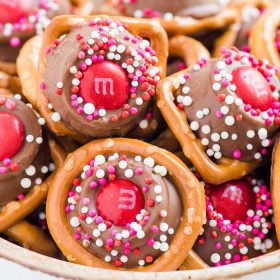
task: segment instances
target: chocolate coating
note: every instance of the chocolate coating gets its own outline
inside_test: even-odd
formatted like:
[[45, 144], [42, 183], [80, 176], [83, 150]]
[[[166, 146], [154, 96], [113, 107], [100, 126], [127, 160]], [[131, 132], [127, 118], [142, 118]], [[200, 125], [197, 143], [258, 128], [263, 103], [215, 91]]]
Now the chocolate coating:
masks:
[[[38, 122], [38, 118], [32, 110], [23, 102], [13, 97], [8, 97], [0, 96], [1, 103], [0, 108], [0, 113], [8, 113], [17, 117], [22, 123], [24, 127], [24, 142], [21, 148], [13, 157], [9, 159], [10, 164], [5, 163], [5, 160], [0, 162], [0, 206], [3, 206], [13, 200], [17, 199], [19, 194], [25, 194], [29, 192], [35, 184], [39, 185], [45, 177], [49, 167], [50, 159], [50, 153], [47, 140], [43, 136], [42, 128]], [[15, 106], [13, 110], [10, 106]], [[12, 167], [16, 164], [16, 168]]]
[[225, 5], [221, 3], [222, 1], [213, 0], [209, 1], [201, 0], [194, 1], [186, 0], [171, 1], [167, 0], [161, 0], [160, 3], [156, 0], [138, 0], [134, 1], [126, 0], [120, 0], [121, 4], [117, 3], [118, 7], [123, 11], [125, 15], [139, 17], [157, 17], [161, 16], [166, 17], [168, 15], [186, 17], [191, 17], [199, 19], [215, 15], [220, 12], [224, 9]]
[[[249, 162], [261, 158], [262, 155], [266, 153], [266, 149], [272, 144], [272, 139], [279, 126], [277, 119], [277, 115], [278, 109], [271, 115], [273, 119], [269, 120], [268, 112], [273, 112], [273, 108], [278, 108], [279, 89], [280, 87], [279, 81], [273, 70], [267, 79], [274, 89], [273, 94], [277, 100], [271, 103], [268, 110], [256, 112], [250, 105], [244, 103], [236, 92], [236, 87], [232, 81], [232, 75], [233, 71], [247, 65], [251, 65], [252, 55], [250, 58], [246, 53], [240, 52], [240, 56], [245, 58], [238, 61], [232, 58], [237, 55], [236, 51], [229, 51], [227, 56], [219, 59], [213, 59], [208, 61], [204, 64], [194, 66], [194, 69], [190, 72], [190, 76], [177, 92], [177, 100], [181, 105], [186, 114], [190, 127], [206, 149], [207, 156], [212, 156], [216, 159], [220, 159], [221, 157], [234, 158]], [[230, 63], [224, 63], [228, 60], [230, 56]]]
[[[68, 220], [72, 230], [77, 240], [90, 251], [109, 262], [114, 262], [115, 265], [127, 268], [142, 266], [153, 262], [164, 252], [168, 250], [168, 245], [172, 240], [180, 221], [183, 211], [183, 206], [177, 190], [170, 175], [165, 172], [163, 166], [155, 168], [152, 158], [140, 159], [135, 158], [122, 156], [115, 154], [105, 158], [101, 155], [95, 158], [95, 167], [88, 169], [89, 165], [93, 166], [93, 161], [83, 170], [93, 170], [91, 174], [83, 173], [79, 179], [81, 181], [76, 181], [68, 199], [68, 204], [66, 208]], [[135, 221], [130, 223], [125, 226], [117, 226], [101, 218], [98, 213], [96, 201], [96, 196], [103, 186], [112, 180], [121, 178], [128, 179], [139, 187], [145, 198], [145, 206], [139, 213], [135, 213]], [[133, 211], [137, 202], [132, 193], [126, 193], [122, 199], [125, 197], [125, 203], [127, 211]], [[105, 176], [100, 179], [97, 178], [97, 171], [99, 172], [105, 170]], [[80, 196], [78, 203], [74, 202], [74, 195]], [[120, 196], [119, 205], [119, 209], [122, 201]], [[110, 202], [103, 207], [110, 207]], [[113, 196], [110, 200], [115, 201]], [[133, 171], [133, 176], [129, 173]], [[133, 204], [133, 208], [128, 207]]]
[[[211, 188], [217, 187], [206, 184], [206, 211], [207, 221], [203, 228], [203, 232], [194, 245], [193, 250], [210, 266], [217, 266], [224, 265], [249, 259], [259, 256], [267, 252], [273, 245], [273, 241], [269, 238], [273, 232], [272, 214], [273, 212], [272, 208], [271, 195], [267, 187], [261, 180], [257, 180], [250, 175], [240, 181], [250, 182], [250, 184], [256, 204], [255, 208], [248, 210], [247, 217], [243, 220], [234, 221], [225, 219], [222, 214], [215, 209], [209, 196], [209, 192], [211, 192]], [[238, 193], [229, 193], [229, 200], [242, 200], [242, 194]], [[246, 203], [246, 200], [241, 203]]]
[[[158, 69], [152, 60], [157, 61], [154, 52], [149, 46], [149, 42], [133, 35], [118, 23], [111, 20], [103, 20], [93, 24], [83, 24], [82, 26], [73, 28], [61, 41], [56, 48], [47, 55], [47, 63], [44, 78], [44, 83], [45, 87], [44, 92], [53, 108], [53, 111], [58, 113], [61, 117], [60, 121], [68, 128], [91, 138], [118, 136], [123, 136], [138, 126], [141, 120], [145, 119], [145, 117], [152, 105], [152, 97], [155, 92], [155, 86], [159, 78], [158, 73]], [[129, 78], [129, 95], [128, 99], [122, 107], [103, 110], [101, 105], [97, 107], [93, 102], [85, 101], [80, 95], [79, 91], [81, 91], [80, 85], [83, 81], [83, 77], [90, 68], [94, 66], [96, 62], [95, 58], [99, 56], [99, 49], [98, 45], [102, 44], [100, 51], [102, 53], [102, 60], [104, 63], [111, 62], [121, 66]], [[91, 55], [86, 55], [82, 50], [82, 46], [77, 37], [87, 40], [93, 40], [92, 44], [88, 45], [91, 50]], [[107, 79], [107, 81], [111, 80], [112, 95], [116, 94], [115, 89], [121, 82], [114, 77]], [[110, 39], [112, 43], [111, 50], [109, 45], [100, 41], [101, 35]], [[134, 67], [127, 66], [127, 62], [132, 59]], [[94, 108], [90, 113], [85, 109], [88, 105]], [[96, 85], [96, 77], [88, 84], [95, 83], [95, 88], [101, 84]], [[109, 26], [104, 29], [104, 26], [109, 22], [113, 27]], [[148, 54], [143, 53], [142, 48], [148, 50]], [[81, 64], [81, 53], [85, 62]], [[79, 81], [74, 78], [80, 76]], [[105, 80], [101, 76], [97, 79]], [[121, 31], [117, 30], [118, 24]], [[135, 58], [136, 51], [139, 55]], [[58, 83], [63, 86], [58, 88]], [[142, 72], [146, 67], [146, 73]], [[109, 94], [103, 92], [104, 96]], [[98, 48], [95, 51], [91, 48]], [[153, 55], [150, 60], [149, 55]], [[78, 105], [76, 100], [80, 100]], [[86, 63], [90, 63], [87, 67]], [[91, 96], [90, 92], [87, 96]]]
[[20, 19], [20, 21], [13, 24], [11, 23], [4, 23], [0, 22], [1, 27], [0, 32], [0, 61], [9, 62], [15, 62], [21, 47], [27, 40], [36, 34], [41, 34], [46, 26], [53, 17], [64, 14], [71, 14], [71, 5], [69, 0], [62, 0], [58, 1], [50, 0], [33, 0], [33, 5], [30, 14], [34, 17], [36, 16], [35, 21], [32, 17]]

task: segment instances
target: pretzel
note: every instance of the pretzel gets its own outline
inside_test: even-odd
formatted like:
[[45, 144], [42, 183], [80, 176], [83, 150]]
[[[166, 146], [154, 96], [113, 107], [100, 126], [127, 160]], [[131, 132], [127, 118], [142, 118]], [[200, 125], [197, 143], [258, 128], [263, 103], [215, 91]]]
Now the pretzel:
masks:
[[[222, 47], [229, 48], [234, 46], [245, 51], [249, 51], [248, 46], [248, 41], [245, 46], [240, 44], [242, 44], [245, 36], [249, 38], [250, 35], [248, 33], [252, 30], [250, 30], [260, 15], [263, 11], [271, 6], [271, 1], [267, 0], [254, 0], [250, 1], [233, 1], [233, 5], [240, 9], [240, 18], [237, 22], [233, 24], [226, 30], [222, 36], [215, 41], [215, 45], [213, 53], [213, 57], [220, 57], [220, 51]], [[260, 10], [259, 14], [256, 13], [256, 9]]]
[[12, 92], [21, 92], [21, 85], [18, 77], [17, 76], [13, 76], [6, 73], [0, 71], [0, 88], [2, 89], [6, 89]]
[[[207, 221], [203, 228], [203, 231], [193, 247], [193, 252], [187, 258], [180, 268], [181, 269], [206, 268], [210, 266], [217, 266], [230, 264], [253, 258], [270, 251], [276, 244], [271, 234], [273, 227], [272, 215], [273, 211], [270, 191], [263, 181], [258, 179], [252, 175], [248, 175], [240, 180], [230, 181], [218, 186], [212, 186], [202, 181], [205, 186], [206, 194], [206, 213]], [[254, 221], [260, 221], [258, 224]]]
[[[70, 154], [56, 176], [50, 189], [47, 201], [47, 219], [50, 231], [59, 248], [70, 262], [91, 266], [114, 269], [123, 269], [141, 271], [165, 271], [177, 269], [191, 248], [201, 228], [205, 203], [202, 187], [182, 162], [174, 155], [164, 150], [138, 140], [116, 138], [93, 141]], [[147, 225], [141, 221], [144, 217], [137, 216], [138, 221], [142, 224], [143, 230], [137, 229], [137, 237], [129, 236], [131, 241], [124, 243], [140, 255], [136, 259], [128, 252], [127, 258], [119, 255], [120, 259], [112, 257], [113, 265], [107, 257], [103, 260], [104, 253], [100, 247], [102, 257], [92, 253], [91, 241], [93, 245], [97, 242], [98, 246], [102, 246], [98, 237], [100, 233], [98, 229], [103, 230], [106, 218], [101, 214], [111, 210], [107, 206], [115, 207], [118, 203], [118, 192], [114, 193], [113, 189], [110, 190], [112, 201], [108, 203], [100, 204], [102, 199], [107, 197], [106, 192], [108, 188], [120, 183], [122, 179], [122, 187], [135, 198], [133, 207], [117, 208], [115, 209], [125, 209], [123, 215], [115, 214], [115, 210], [106, 216], [108, 220], [105, 227], [114, 229], [122, 230], [127, 222], [131, 223], [140, 209], [149, 208], [150, 218], [146, 219]], [[74, 184], [84, 186], [83, 182], [78, 179], [85, 165], [93, 163], [93, 158], [100, 171], [108, 165], [109, 170], [113, 171], [112, 165], [116, 170], [110, 175], [111, 181], [105, 185], [104, 179], [98, 182], [103, 183], [105, 195], [97, 197], [99, 213], [105, 219], [102, 225], [89, 233], [91, 239], [83, 240], [85, 227], [81, 225], [78, 229], [80, 235], [75, 231], [78, 224], [74, 206], [72, 206], [73, 198], [68, 197], [68, 206], [67, 201], [68, 194], [75, 194], [75, 186], [72, 192], [70, 190]], [[175, 202], [169, 201], [170, 213], [176, 216], [168, 222], [153, 227], [155, 233], [159, 230], [167, 231], [174, 224], [174, 230], [170, 230], [169, 234], [175, 233], [174, 238], [169, 245], [165, 244], [160, 245], [162, 253], [151, 252], [152, 248], [140, 245], [138, 249], [131, 242], [137, 243], [138, 237], [148, 239], [143, 231], [148, 231], [153, 223], [167, 222], [169, 211], [160, 211], [159, 207], [168, 210], [165, 199], [165, 183], [161, 182], [158, 176], [171, 176], [180, 196], [174, 192], [171, 196]], [[156, 189], [158, 199], [153, 198], [153, 194], [145, 193], [147, 206], [143, 208], [142, 192], [131, 186], [139, 183], [145, 178], [151, 189], [154, 184], [161, 184]], [[134, 164], [139, 167], [137, 173], [131, 177], [130, 167]], [[148, 179], [147, 175], [155, 166], [155, 177]], [[129, 197], [124, 200], [120, 199], [121, 205], [130, 205]], [[158, 217], [153, 207], [162, 213], [162, 218]], [[131, 234], [124, 229], [123, 234], [125, 239]], [[176, 226], [178, 219], [178, 213], [182, 213], [180, 223]], [[87, 203], [86, 198], [82, 199], [84, 193], [80, 193], [80, 200]], [[124, 169], [118, 167], [119, 159], [122, 165]], [[143, 254], [153, 254], [144, 258]], [[176, 201], [181, 196], [182, 202]], [[174, 189], [170, 184], [168, 190]], [[156, 202], [162, 200], [163, 205]], [[142, 211], [140, 216], [148, 212]], [[148, 242], [156, 242], [156, 235], [154, 240]], [[126, 261], [133, 263], [125, 265]], [[107, 240], [109, 246], [113, 245]], [[90, 175], [89, 169], [86, 176]], [[84, 218], [88, 215], [85, 211]], [[121, 251], [121, 247], [115, 249]], [[141, 252], [147, 249], [147, 253]], [[99, 171], [94, 169], [94, 173]], [[122, 217], [120, 221], [117, 217]], [[92, 204], [93, 209], [96, 207]]]
[[[249, 40], [249, 44], [251, 51], [257, 58], [266, 59], [278, 68], [280, 67], [280, 61], [279, 52], [276, 45], [276, 39], [277, 29], [280, 23], [280, 5], [274, 5], [261, 16], [256, 23], [253, 28]], [[278, 72], [278, 77], [280, 77], [279, 70]]]
[[113, 9], [108, 0], [72, 0], [73, 5], [76, 6], [74, 14], [80, 15], [81, 16], [94, 15], [102, 13], [108, 15], [115, 15], [116, 13], [116, 11], [112, 11]]
[[[156, 51], [157, 57], [159, 61], [157, 65], [159, 69], [162, 78], [165, 74], [167, 52], [167, 40], [163, 30], [157, 22], [148, 20], [142, 20], [123, 18], [119, 18], [103, 16], [98, 16], [102, 21], [111, 20], [116, 20], [128, 26], [128, 31], [135, 35], [139, 34], [146, 38], [150, 39], [152, 48]], [[73, 16], [61, 16], [54, 19], [47, 29], [44, 36], [44, 40], [41, 52], [39, 66], [39, 73], [38, 84], [41, 84], [44, 80], [44, 76], [46, 68], [46, 58], [45, 51], [55, 39], [59, 38], [60, 36], [69, 32], [78, 24], [85, 25], [90, 21], [97, 19], [97, 17], [87, 17], [81, 18]], [[23, 50], [18, 60], [18, 66], [20, 73], [20, 77], [22, 81], [24, 92], [28, 92], [33, 97], [29, 99], [35, 101], [35, 89], [33, 88], [35, 76], [30, 73], [36, 72], [36, 68], [34, 65], [34, 61], [31, 63], [33, 55], [37, 56], [39, 41], [41, 39], [34, 39], [34, 42], [29, 41]], [[84, 142], [89, 140], [89, 137], [70, 129], [64, 124], [65, 120], [61, 121], [54, 121], [52, 118], [54, 111], [49, 108], [42, 89], [39, 89], [37, 104], [39, 110], [43, 116], [44, 116], [49, 127], [54, 133], [60, 136], [69, 136], [80, 142]], [[149, 137], [148, 133], [153, 132], [154, 128], [143, 132], [139, 133], [140, 137], [144, 135], [146, 139]], [[77, 113], [74, 110], [67, 119], [71, 120], [72, 125], [74, 120], [76, 122], [75, 118]], [[24, 71], [25, 65], [33, 65], [28, 67], [33, 69], [27, 75]], [[124, 133], [126, 132], [119, 129], [113, 133]], [[107, 133], [108, 136], [110, 132], [105, 131], [109, 128], [103, 130], [102, 134]], [[25, 83], [25, 75], [29, 76], [29, 80]], [[95, 137], [98, 137], [98, 134], [94, 133]], [[131, 122], [126, 121], [132, 126]], [[128, 120], [131, 118], [129, 114]], [[160, 119], [156, 120], [160, 123]]]
[[271, 176], [271, 188], [272, 200], [274, 212], [274, 218], [275, 226], [277, 237], [278, 242], [280, 242], [280, 228], [279, 213], [280, 209], [278, 201], [279, 189], [280, 183], [279, 178], [280, 180], [279, 172], [280, 160], [279, 153], [280, 147], [279, 142], [280, 144], [279, 135], [278, 137], [274, 147], [273, 155], [272, 159]]
[[[6, 197], [2, 197], [1, 204], [4, 200], [9, 202], [0, 209], [0, 232], [3, 232], [20, 221], [34, 211], [37, 206], [46, 199], [48, 188], [53, 176], [53, 174], [43, 181], [40, 178], [40, 185], [35, 185], [31, 191], [25, 195], [23, 194], [18, 195], [18, 200], [11, 201], [13, 194], [8, 194], [6, 189]], [[17, 113], [16, 112], [17, 106], [22, 106], [23, 102], [19, 101], [20, 97], [19, 95], [14, 97], [9, 94], [1, 96], [1, 104], [2, 106], [6, 105], [8, 109], [3, 112], [12, 110], [14, 114], [19, 114], [21, 116], [32, 116], [34, 113], [28, 109], [23, 109], [24, 107]], [[24, 158], [24, 149], [26, 149], [26, 145], [22, 144], [25, 146], [20, 148], [19, 153], [15, 150], [9, 151], [7, 152], [12, 155], [15, 154], [10, 160], [9, 155], [5, 155], [6, 159], [1, 161], [2, 175], [10, 171], [9, 168], [12, 168], [13, 172], [17, 172], [19, 164], [16, 162], [22, 155]], [[65, 152], [61, 147], [57, 145], [55, 141], [49, 138], [48, 144], [50, 149], [52, 159], [57, 167], [58, 167], [62, 164], [65, 157]], [[25, 127], [25, 133], [27, 133], [27, 139], [30, 138], [28, 133], [34, 133], [35, 138], [35, 130], [38, 128], [32, 128], [30, 119], [29, 127]], [[23, 162], [19, 163], [23, 166], [27, 165], [26, 168], [29, 168], [28, 163], [29, 159], [25, 158]], [[27, 188], [27, 182], [29, 185], [29, 180], [26, 179], [22, 184]], [[39, 155], [40, 151], [36, 153], [30, 154], [31, 158]], [[13, 142], [12, 149], [18, 149], [16, 145], [18, 144]], [[19, 187], [15, 185], [14, 190], [19, 193]], [[36, 143], [30, 145], [30, 149], [36, 147]], [[45, 143], [45, 152], [49, 149]], [[31, 164], [36, 164], [36, 157]], [[33, 174], [33, 171], [25, 171], [28, 173]], [[31, 143], [37, 139], [29, 140]], [[38, 143], [39, 143], [39, 136]]]
[[41, 254], [52, 257], [56, 257], [58, 255], [58, 251], [56, 246], [52, 240], [38, 227], [24, 220], [23, 220], [8, 228], [4, 233], [4, 235], [19, 244], [26, 248]]
[[[169, 127], [181, 144], [184, 154], [192, 162], [196, 169], [207, 182], [214, 184], [220, 184], [226, 181], [242, 177], [247, 174], [260, 164], [261, 160], [256, 160], [260, 155], [254, 156], [255, 160], [244, 162], [237, 160], [242, 153], [232, 151], [233, 159], [227, 158], [220, 158], [220, 154], [216, 155], [217, 162], [213, 162], [208, 156], [205, 151], [201, 139], [197, 138], [193, 132], [196, 128], [196, 123], [193, 123], [193, 131], [190, 126], [186, 117], [186, 108], [184, 113], [180, 108], [191, 106], [193, 98], [198, 96], [187, 97], [184, 107], [178, 104], [179, 109], [174, 102], [175, 98], [180, 95], [180, 86], [187, 85], [186, 90], [189, 89], [185, 94], [190, 95], [190, 89], [187, 81], [192, 81], [190, 74], [194, 73], [201, 69], [202, 74], [208, 76], [216, 65], [212, 59], [208, 62], [201, 62], [193, 67], [168, 77], [159, 84], [157, 92], [157, 103]], [[237, 50], [228, 50], [224, 52], [232, 64], [231, 68], [240, 64], [234, 64], [233, 62], [237, 56], [244, 57], [244, 61], [250, 56]], [[208, 89], [204, 90], [205, 84], [196, 82], [193, 92], [197, 90], [201, 95], [204, 91], [205, 96], [199, 99], [203, 101], [205, 97], [210, 98], [211, 94], [206, 96]], [[215, 96], [223, 88], [219, 86], [219, 82], [213, 84], [214, 98], [216, 100]], [[226, 122], [226, 127], [231, 125], [236, 122], [231, 118], [220, 119]], [[218, 95], [217, 100], [225, 100], [227, 92], [222, 92], [223, 95]], [[273, 74], [272, 82], [278, 89], [279, 82]], [[226, 71], [228, 66], [222, 62], [218, 65]], [[214, 136], [209, 141], [215, 142], [222, 138]], [[267, 122], [274, 122], [276, 128], [279, 123], [275, 114], [276, 119]], [[210, 88], [212, 87], [212, 81], [208, 78], [206, 78]], [[222, 112], [216, 112], [218, 118], [224, 116]], [[221, 108], [224, 113], [229, 113], [228, 108]], [[265, 131], [264, 135], [259, 136], [262, 138], [272, 132]], [[238, 145], [246, 145], [246, 138]], [[255, 133], [249, 131], [248, 135], [254, 137]], [[236, 90], [242, 94], [241, 89], [230, 87]], [[214, 105], [216, 110], [223, 105]], [[246, 117], [237, 117], [237, 119], [246, 120]], [[226, 106], [230, 105], [232, 98], [230, 98]], [[205, 114], [211, 113], [211, 106]], [[247, 85], [242, 84], [242, 91]], [[209, 106], [209, 99], [204, 106]], [[196, 81], [200, 81], [196, 74]], [[237, 81], [238, 85], [240, 87], [240, 81]], [[250, 99], [249, 102], [253, 102], [254, 99]], [[244, 103], [238, 100], [238, 104]], [[205, 113], [202, 112], [202, 120]], [[229, 149], [233, 149], [233, 147], [229, 145]], [[206, 135], [209, 132], [207, 127]], [[195, 119], [194, 114], [191, 119]], [[210, 142], [202, 141], [207, 144]], [[226, 85], [230, 86], [231, 82]], [[251, 55], [250, 59], [254, 59]], [[243, 95], [245, 99], [247, 95]], [[217, 102], [213, 100], [213, 104]], [[267, 106], [271, 106], [268, 102]], [[201, 119], [199, 112], [199, 120]], [[259, 61], [260, 65], [263, 63]], [[251, 69], [252, 73], [255, 71]], [[239, 73], [235, 75], [238, 77]], [[223, 82], [221, 78], [219, 81]], [[255, 75], [258, 76], [257, 72]], [[234, 143], [230, 145], [235, 145]]]
[[[169, 35], [174, 35], [178, 34], [185, 35], [195, 34], [205, 30], [212, 30], [221, 28], [234, 22], [237, 18], [238, 14], [235, 8], [230, 8], [229, 6], [223, 7], [223, 10], [219, 11], [214, 15], [209, 14], [201, 17], [202, 18], [196, 18], [190, 15], [185, 17], [180, 15], [173, 15], [168, 11], [163, 11], [167, 14], [163, 15], [160, 15], [158, 10], [160, 10], [160, 4], [155, 1], [151, 1], [152, 8], [149, 7], [146, 8], [152, 13], [146, 16], [147, 17], [153, 17], [157, 19], [165, 29]], [[141, 17], [145, 17], [145, 7], [143, 9], [137, 8], [137, 12], [141, 10], [141, 15], [135, 14], [133, 15], [132, 11], [125, 13], [126, 5], [134, 5], [138, 5], [137, 1], [131, 2], [123, 0], [118, 1], [112, 0], [113, 1], [108, 1], [115, 10], [109, 11], [112, 13], [131, 16]], [[183, 3], [181, 6], [182, 11], [185, 8]], [[197, 10], [202, 8], [198, 8], [200, 4], [198, 3]], [[144, 2], [148, 6], [150, 3]], [[152, 12], [156, 13], [153, 16]], [[156, 8], [156, 11], [152, 10]]]
[[72, 8], [70, 0], [62, 0], [58, 1], [54, 0], [42, 1], [33, 0], [22, 4], [22, 1], [9, 1], [1, 2], [0, 7], [1, 12], [0, 17], [1, 28], [0, 35], [0, 47], [1, 51], [0, 66], [0, 70], [12, 75], [16, 75], [16, 67], [15, 62], [19, 51], [24, 42], [36, 34], [41, 34], [48, 23], [50, 19], [60, 14], [69, 14]]

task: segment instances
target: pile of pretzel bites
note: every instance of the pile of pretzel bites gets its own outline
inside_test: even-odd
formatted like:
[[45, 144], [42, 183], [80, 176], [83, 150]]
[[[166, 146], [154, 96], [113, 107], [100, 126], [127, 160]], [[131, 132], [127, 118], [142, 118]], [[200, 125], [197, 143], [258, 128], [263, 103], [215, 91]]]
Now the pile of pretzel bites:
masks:
[[277, 250], [280, 239], [280, 143], [277, 138], [280, 128], [280, 4], [271, 0], [173, 0], [9, 0], [0, 0], [0, 235], [7, 240], [44, 255], [83, 265], [118, 270], [141, 271], [171, 271], [221, 266], [244, 261]]

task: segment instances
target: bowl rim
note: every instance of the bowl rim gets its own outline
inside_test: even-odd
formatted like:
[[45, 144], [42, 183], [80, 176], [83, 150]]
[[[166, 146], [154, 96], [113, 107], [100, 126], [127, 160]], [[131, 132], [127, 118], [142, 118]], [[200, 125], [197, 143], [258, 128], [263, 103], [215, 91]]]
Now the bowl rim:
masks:
[[266, 255], [238, 263], [225, 266], [198, 270], [192, 270], [169, 272], [131, 272], [111, 270], [84, 266], [70, 263], [41, 255], [18, 246], [10, 242], [0, 238], [0, 257], [28, 268], [32, 270], [39, 271], [49, 275], [71, 279], [91, 280], [104, 279], [113, 280], [117, 279], [132, 280], [143, 280], [158, 279], [165, 280], [174, 279], [178, 280], [189, 279], [195, 280], [228, 279], [238, 277], [272, 268], [280, 265], [280, 250], [275, 251]]

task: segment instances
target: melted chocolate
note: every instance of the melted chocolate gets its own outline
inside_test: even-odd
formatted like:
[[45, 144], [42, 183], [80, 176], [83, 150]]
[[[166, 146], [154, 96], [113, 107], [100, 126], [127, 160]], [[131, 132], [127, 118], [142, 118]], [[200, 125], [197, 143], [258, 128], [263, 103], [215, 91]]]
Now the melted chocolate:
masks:
[[[146, 265], [156, 260], [163, 252], [167, 251], [179, 224], [183, 211], [183, 207], [178, 193], [170, 176], [164, 167], [155, 166], [152, 158], [147, 158], [142, 160], [140, 156], [133, 158], [116, 154], [106, 157], [99, 155], [86, 166], [80, 178], [75, 178], [73, 188], [69, 195], [67, 209], [69, 223], [76, 239], [91, 252], [108, 262], [112, 262], [117, 266], [128, 268]], [[130, 182], [125, 185], [134, 184], [138, 186], [138, 192], [129, 190], [123, 184], [119, 183], [119, 193], [115, 185], [107, 199], [100, 200], [99, 194], [112, 183], [119, 182], [120, 179]], [[118, 224], [127, 220], [128, 215], [133, 214], [130, 222], [123, 226], [114, 224], [110, 218], [105, 219], [97, 210], [101, 208], [112, 217], [116, 216], [115, 211], [120, 212], [118, 216]], [[143, 209], [136, 211], [141, 206], [143, 194], [145, 200]], [[79, 201], [75, 203], [75, 198], [79, 197]], [[117, 204], [117, 210], [113, 210]]]
[[[44, 93], [48, 98], [54, 112], [60, 116], [53, 121], [60, 121], [68, 128], [91, 138], [118, 136], [123, 136], [137, 127], [147, 114], [152, 103], [152, 98], [155, 93], [155, 86], [159, 78], [157, 65], [151, 65], [151, 60], [157, 61], [154, 52], [149, 46], [149, 42], [133, 35], [117, 22], [109, 20], [102, 20], [95, 23], [85, 24], [79, 27], [72, 28], [70, 32], [63, 37], [57, 47], [47, 55], [47, 64], [44, 79]], [[125, 83], [123, 73], [128, 74], [129, 88], [127, 101], [122, 96], [128, 92], [117, 89], [123, 88]], [[119, 75], [112, 72], [112, 76], [104, 78], [107, 68], [111, 65], [117, 65], [116, 71], [119, 71]], [[83, 40], [91, 42], [88, 46], [90, 55], [83, 52]], [[91, 67], [96, 67], [96, 71], [92, 72]], [[104, 37], [105, 43], [99, 40]], [[109, 23], [110, 27], [103, 28]], [[133, 62], [133, 67], [128, 64]], [[110, 41], [111, 46], [106, 42]]]
[[216, 15], [224, 9], [225, 5], [220, 2], [222, 1], [212, 0], [211, 1], [199, 0], [192, 1], [186, 0], [173, 1], [165, 0], [161, 0], [160, 2], [157, 0], [138, 0], [134, 1], [128, 0], [121, 0], [116, 4], [125, 15], [139, 17], [165, 17], [169, 18], [171, 14], [171, 16], [191, 17], [198, 19], [204, 18]]
[[[21, 122], [24, 128], [23, 143], [17, 153], [11, 157], [3, 159], [0, 163], [0, 207], [16, 199], [22, 199], [26, 193], [30, 191], [35, 184], [40, 185], [48, 172], [50, 160], [50, 153], [47, 141], [43, 135], [41, 125], [39, 124], [43, 119], [37, 117], [33, 111], [24, 103], [17, 98], [0, 96], [0, 114], [8, 114], [12, 116], [16, 116]], [[4, 139], [4, 141], [9, 141], [13, 144], [14, 139]]]
[[[236, 51], [228, 51], [226, 56], [220, 59], [212, 60], [195, 65], [186, 80], [177, 92], [177, 101], [185, 112], [191, 128], [206, 149], [207, 156], [212, 156], [216, 159], [223, 157], [234, 158], [249, 162], [260, 158], [267, 152], [267, 148], [272, 144], [272, 139], [279, 126], [278, 120], [279, 92], [280, 84], [273, 69], [269, 75], [269, 70], [259, 69], [265, 72], [270, 83], [262, 82], [269, 92], [269, 86], [273, 89], [272, 95], [276, 98], [269, 101], [265, 110], [255, 109], [251, 106], [261, 106], [262, 104], [254, 105], [260, 99], [253, 96], [249, 99], [251, 105], [246, 103], [239, 94], [246, 94], [243, 96], [248, 98], [248, 92], [244, 92], [244, 83], [237, 88], [232, 81], [234, 70], [239, 69], [239, 71], [253, 64], [248, 60], [254, 61], [255, 68], [258, 64], [256, 59], [244, 53], [236, 53]], [[252, 90], [254, 80], [250, 79], [245, 83], [252, 83], [250, 87]], [[271, 98], [268, 92], [264, 92], [264, 94]], [[259, 81], [256, 81], [256, 86], [260, 86]], [[243, 78], [241, 71], [238, 76]], [[256, 72], [257, 77], [261, 76]], [[239, 60], [234, 60], [235, 56]], [[269, 65], [267, 69], [271, 69]]]

